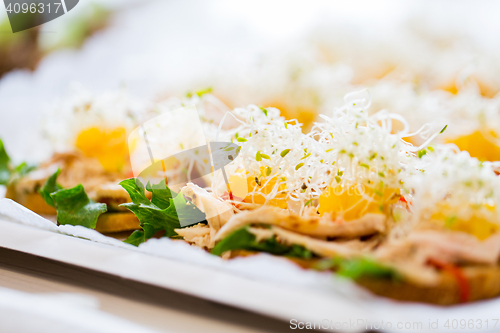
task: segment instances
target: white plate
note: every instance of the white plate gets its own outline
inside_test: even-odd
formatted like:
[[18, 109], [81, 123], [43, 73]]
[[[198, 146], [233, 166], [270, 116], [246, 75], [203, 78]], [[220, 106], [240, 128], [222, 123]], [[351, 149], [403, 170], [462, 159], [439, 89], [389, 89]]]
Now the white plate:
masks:
[[226, 261], [184, 243], [167, 239], [151, 240], [137, 248], [82, 227], [64, 226], [58, 227], [10, 200], [4, 198], [0, 203], [0, 246], [14, 250], [173, 290], [290, 322], [292, 327], [305, 322], [316, 323], [316, 328], [357, 332], [384, 327], [381, 331], [392, 332], [408, 331], [415, 332], [450, 332], [456, 323], [460, 324], [460, 320], [473, 321], [474, 328], [460, 331], [494, 331], [493, 326], [500, 316], [496, 310], [500, 304], [498, 299], [451, 307], [441, 307], [422, 304], [399, 302], [373, 296], [346, 280], [336, 279], [329, 274], [303, 270], [284, 259], [263, 255]]

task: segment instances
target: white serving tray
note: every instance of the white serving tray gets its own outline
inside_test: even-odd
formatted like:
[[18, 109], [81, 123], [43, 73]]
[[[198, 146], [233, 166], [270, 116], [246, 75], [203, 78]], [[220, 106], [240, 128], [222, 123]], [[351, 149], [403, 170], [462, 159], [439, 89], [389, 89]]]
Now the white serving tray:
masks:
[[[325, 330], [348, 332], [376, 331], [383, 319], [386, 324], [384, 332], [427, 332], [452, 331], [443, 326], [448, 319], [489, 320], [490, 327], [486, 330], [483, 323], [482, 332], [493, 331], [492, 320], [498, 318], [499, 300], [493, 300], [446, 308], [421, 304], [399, 302], [373, 296], [345, 280], [335, 280], [332, 276], [300, 269], [285, 260], [265, 255], [226, 261], [195, 248], [195, 256], [183, 256], [182, 252], [193, 251], [186, 244], [165, 239], [151, 242], [151, 246], [136, 248], [80, 227], [66, 226], [58, 227], [6, 198], [0, 202], [0, 247], [6, 248], [161, 287], [290, 322], [309, 322], [322, 325]], [[417, 323], [417, 329], [398, 329], [397, 324]], [[438, 320], [439, 330], [428, 326]], [[162, 253], [162, 249], [170, 249], [168, 253]], [[476, 325], [471, 331], [479, 331]], [[392, 328], [386, 327], [390, 321]]]

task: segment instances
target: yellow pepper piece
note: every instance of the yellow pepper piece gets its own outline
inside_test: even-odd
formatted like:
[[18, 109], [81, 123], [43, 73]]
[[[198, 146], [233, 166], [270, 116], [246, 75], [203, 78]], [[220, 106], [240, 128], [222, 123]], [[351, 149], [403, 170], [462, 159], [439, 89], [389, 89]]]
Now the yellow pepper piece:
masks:
[[[500, 161], [500, 147], [491, 141], [487, 139], [484, 134], [480, 131], [476, 131], [470, 134], [446, 140], [447, 143], [453, 143], [457, 145], [460, 150], [469, 152], [471, 157], [475, 157], [482, 161]], [[490, 129], [489, 134], [494, 138], [499, 138], [495, 131], [491, 130]]]
[[[483, 240], [489, 237], [500, 229], [499, 225], [491, 222], [486, 218], [478, 213], [479, 214], [473, 214], [470, 218], [466, 219], [460, 218], [453, 214], [453, 209], [446, 205], [439, 205], [438, 210], [431, 217], [431, 221], [436, 221], [443, 224], [446, 229], [464, 232], [476, 236], [479, 240]], [[485, 205], [485, 210], [488, 211], [493, 212], [495, 208], [494, 207]]]
[[[334, 187], [330, 186], [319, 196], [319, 206], [318, 210], [321, 215], [325, 213], [335, 213], [341, 216], [347, 221], [358, 219], [368, 213], [384, 213], [388, 205], [395, 203], [399, 200], [399, 189], [386, 188], [380, 192], [376, 192], [372, 189], [365, 186], [358, 187], [365, 190], [360, 191], [357, 186], [353, 185], [348, 188], [344, 188], [341, 184]], [[360, 194], [364, 191], [364, 195]]]
[[[229, 184], [234, 197], [243, 198], [242, 202], [259, 204], [262, 205], [266, 203], [266, 197], [264, 197], [272, 192], [278, 181], [277, 176], [264, 176], [246, 175], [242, 174], [234, 174], [229, 177]], [[267, 201], [267, 204], [281, 208], [287, 208], [286, 193], [284, 192], [286, 189], [286, 184], [283, 183], [278, 186], [278, 191], [274, 198]], [[265, 167], [261, 167], [261, 174], [265, 175], [267, 168]], [[248, 193], [254, 191], [257, 193]]]

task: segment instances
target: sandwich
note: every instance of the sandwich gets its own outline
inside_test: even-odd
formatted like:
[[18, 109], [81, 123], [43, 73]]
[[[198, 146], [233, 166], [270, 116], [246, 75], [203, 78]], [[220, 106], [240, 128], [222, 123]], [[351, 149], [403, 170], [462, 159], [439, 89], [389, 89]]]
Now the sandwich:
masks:
[[119, 205], [130, 200], [126, 192], [118, 185], [119, 181], [127, 177], [130, 172], [129, 150], [127, 143], [127, 135], [135, 124], [134, 116], [144, 113], [145, 107], [122, 91], [105, 93], [100, 95], [93, 94], [79, 86], [75, 86], [73, 92], [65, 99], [56, 104], [45, 121], [43, 130], [46, 137], [55, 149], [54, 153], [42, 163], [24, 169], [21, 175], [15, 171], [18, 167], [12, 166], [4, 147], [6, 177], [3, 182], [7, 187], [6, 197], [14, 200], [41, 215], [56, 216], [56, 208], [44, 201], [41, 189], [54, 173], [58, 172], [59, 187], [70, 188], [80, 185], [85, 189], [89, 199], [106, 207], [106, 213], [101, 216], [96, 226], [97, 230], [104, 233], [117, 233], [138, 229], [139, 223], [135, 216]]
[[[304, 268], [330, 272], [350, 279], [379, 295], [396, 299], [447, 305], [495, 297], [500, 294], [498, 258], [500, 254], [499, 180], [494, 163], [482, 162], [465, 152], [460, 152], [455, 145], [431, 143], [446, 132], [447, 126], [436, 132], [420, 146], [415, 146], [406, 139], [414, 135], [403, 116], [383, 110], [370, 114], [371, 95], [365, 90], [346, 95], [342, 106], [315, 122], [310, 132], [305, 133], [298, 121], [284, 119], [277, 108], [252, 105], [228, 111], [238, 125], [225, 129], [219, 124], [216, 138], [238, 144], [238, 148], [223, 147], [230, 155], [231, 163], [214, 171], [204, 184], [186, 183], [174, 190], [166, 176], [149, 178], [143, 174], [130, 177], [108, 170], [85, 174], [74, 170], [89, 156], [60, 155], [49, 163], [18, 178], [8, 194], [28, 205], [22, 195], [38, 192], [40, 205], [32, 208], [56, 211], [58, 224], [82, 225], [102, 232], [102, 218], [111, 214], [134, 216], [135, 225], [119, 230], [129, 230], [129, 236], [123, 241], [136, 247], [152, 238], [167, 237], [185, 242], [227, 259], [265, 252], [294, 262]], [[35, 185], [36, 172], [46, 172]], [[164, 163], [175, 169], [180, 165]]]

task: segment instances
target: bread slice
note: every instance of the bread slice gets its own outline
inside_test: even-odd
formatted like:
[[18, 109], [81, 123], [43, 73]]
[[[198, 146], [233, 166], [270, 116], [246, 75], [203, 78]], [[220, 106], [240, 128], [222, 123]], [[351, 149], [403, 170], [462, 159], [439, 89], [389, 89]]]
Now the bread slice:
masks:
[[[102, 233], [114, 233], [139, 229], [139, 221], [133, 213], [126, 211], [122, 212], [108, 212], [99, 216], [96, 227], [96, 230]], [[42, 215], [56, 215], [56, 210], [47, 204], [41, 196], [37, 193], [21, 193], [17, 192], [13, 184], [7, 188], [6, 197], [15, 201], [36, 213]]]
[[[450, 305], [462, 303], [461, 294], [461, 289], [456, 277], [449, 273], [444, 271], [440, 273], [440, 280], [437, 286], [425, 286], [413, 284], [405, 281], [401, 281], [381, 278], [362, 277], [355, 282], [377, 295], [398, 300], [405, 301], [428, 303], [440, 305]], [[462, 272], [467, 281], [468, 291], [468, 302], [476, 301], [496, 297], [500, 295], [500, 266], [493, 267], [489, 266], [473, 266], [461, 268]], [[314, 266], [318, 259], [302, 259], [289, 257], [289, 259], [303, 268], [308, 269]], [[259, 252], [243, 250], [232, 250], [226, 258], [244, 257], [257, 254]]]
[[29, 193], [16, 191], [15, 186], [11, 184], [7, 188], [6, 192], [5, 197], [11, 199], [15, 201], [36, 213], [42, 215], [56, 215], [56, 209], [47, 204], [40, 194], [35, 192]]
[[[416, 285], [402, 281], [395, 281], [388, 279], [362, 278], [356, 281], [357, 283], [378, 295], [398, 300], [429, 303], [441, 305], [451, 305], [461, 303], [461, 292], [459, 284], [456, 278], [451, 274], [443, 271], [440, 275], [440, 280], [438, 285], [425, 287]], [[461, 269], [467, 281], [469, 292], [467, 301], [469, 302], [496, 297], [500, 295], [500, 267], [476, 266], [478, 267], [465, 267]]]
[[130, 212], [109, 212], [99, 216], [96, 226], [96, 231], [103, 233], [116, 233], [120, 232], [125, 231], [135, 230], [140, 228], [140, 222], [134, 214]]

